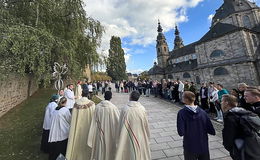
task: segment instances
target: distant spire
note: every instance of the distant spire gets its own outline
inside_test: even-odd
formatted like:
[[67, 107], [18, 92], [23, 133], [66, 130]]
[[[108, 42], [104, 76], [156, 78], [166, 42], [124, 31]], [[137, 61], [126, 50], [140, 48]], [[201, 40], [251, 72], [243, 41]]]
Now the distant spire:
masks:
[[178, 36], [179, 36], [180, 33], [176, 24], [175, 29], [175, 35]]
[[175, 36], [174, 45], [174, 49], [178, 49], [184, 47], [183, 41], [181, 37], [180, 38], [180, 33], [176, 24], [175, 29]]
[[160, 23], [160, 20], [158, 18], [158, 27], [157, 31], [160, 32], [164, 31], [163, 30]]

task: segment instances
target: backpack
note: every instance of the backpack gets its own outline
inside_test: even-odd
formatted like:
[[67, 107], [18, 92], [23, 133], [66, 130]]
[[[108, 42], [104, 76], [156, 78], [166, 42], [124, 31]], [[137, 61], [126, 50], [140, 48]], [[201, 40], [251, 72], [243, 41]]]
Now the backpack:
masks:
[[[253, 114], [248, 115], [247, 113], [247, 115], [237, 116], [237, 117], [239, 120], [239, 124], [240, 124], [244, 134], [243, 142], [240, 140], [241, 141], [240, 143], [236, 143], [236, 146], [238, 149], [241, 148], [242, 155], [246, 156], [245, 157], [240, 159], [251, 160], [260, 160], [260, 119], [257, 115]], [[243, 144], [242, 146], [238, 146], [239, 144]]]

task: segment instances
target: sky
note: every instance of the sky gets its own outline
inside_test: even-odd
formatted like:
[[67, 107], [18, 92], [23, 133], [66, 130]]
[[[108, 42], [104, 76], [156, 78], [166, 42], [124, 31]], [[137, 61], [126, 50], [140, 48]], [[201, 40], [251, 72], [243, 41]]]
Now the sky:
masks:
[[[111, 36], [119, 36], [122, 41], [122, 46], [125, 52], [125, 58], [128, 72], [135, 73], [140, 73], [144, 71], [148, 71], [156, 60], [157, 55], [155, 45], [156, 47], [157, 28], [159, 19], [163, 28], [166, 39], [170, 50], [173, 50], [174, 30], [176, 24], [179, 27], [180, 33], [185, 45], [198, 41], [202, 36], [208, 32], [211, 25], [211, 19], [215, 13], [215, 12], [222, 4], [224, 0], [85, 0], [85, 9], [88, 16], [100, 21], [105, 28], [105, 32], [103, 37], [101, 46], [99, 50], [100, 53], [108, 55], [109, 43]], [[250, 0], [256, 2], [259, 6], [260, 0]]]

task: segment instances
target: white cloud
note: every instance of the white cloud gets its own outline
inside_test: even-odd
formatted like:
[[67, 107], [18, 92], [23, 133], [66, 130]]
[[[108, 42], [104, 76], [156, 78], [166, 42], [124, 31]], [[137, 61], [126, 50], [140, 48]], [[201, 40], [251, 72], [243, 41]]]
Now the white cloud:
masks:
[[214, 16], [214, 14], [210, 14], [208, 17], [208, 22], [211, 23]]
[[250, 0], [248, 1], [254, 2], [258, 5], [260, 5], [260, 0]]
[[129, 54], [129, 53], [131, 49], [127, 48], [123, 48], [125, 55], [124, 56], [126, 65], [129, 64], [130, 58], [131, 58], [131, 54]]
[[186, 12], [186, 8], [194, 7], [204, 0], [84, 0], [86, 4], [85, 7], [88, 15], [100, 21], [105, 27], [106, 32], [102, 40], [102, 44], [101, 49], [106, 51], [109, 47], [109, 42], [112, 35], [118, 36], [122, 38], [127, 37], [131, 39], [130, 44], [147, 45], [155, 42], [157, 25], [157, 21], [159, 18], [163, 27], [164, 31], [168, 31], [171, 29], [173, 29], [175, 24], [187, 21], [188, 19]]
[[125, 54], [124, 56], [126, 65], [129, 63], [131, 56], [130, 54]]

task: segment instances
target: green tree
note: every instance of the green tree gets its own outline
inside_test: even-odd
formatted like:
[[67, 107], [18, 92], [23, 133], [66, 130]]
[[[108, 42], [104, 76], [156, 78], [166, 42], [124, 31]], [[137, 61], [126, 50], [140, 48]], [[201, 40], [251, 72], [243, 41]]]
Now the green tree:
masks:
[[53, 63], [58, 62], [62, 64], [66, 63], [69, 68], [68, 76], [71, 78], [77, 78], [81, 76], [83, 70], [86, 66], [88, 64], [92, 65], [98, 62], [99, 56], [96, 50], [99, 45], [104, 29], [100, 23], [92, 18], [87, 16], [84, 7], [83, 0], [0, 0], [0, 58], [4, 63], [0, 65], [0, 75], [8, 75], [8, 73], [17, 73], [24, 75], [29, 73], [32, 74], [40, 81], [50, 82]]
[[120, 37], [118, 37], [112, 36], [111, 41], [110, 39], [110, 44], [109, 55], [107, 65], [107, 73], [112, 79], [117, 81], [119, 80], [123, 80], [127, 79], [126, 71], [126, 67], [124, 55], [125, 55], [121, 45], [121, 41]]
[[141, 73], [140, 74], [138, 77], [138, 79], [143, 80], [149, 80], [149, 76], [148, 71], [145, 71]]

